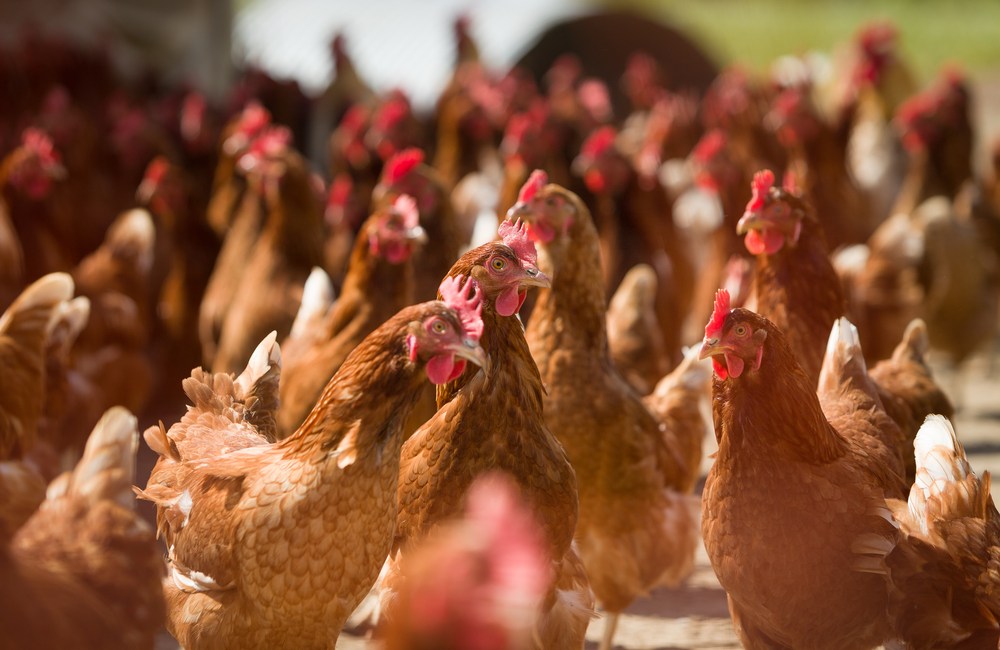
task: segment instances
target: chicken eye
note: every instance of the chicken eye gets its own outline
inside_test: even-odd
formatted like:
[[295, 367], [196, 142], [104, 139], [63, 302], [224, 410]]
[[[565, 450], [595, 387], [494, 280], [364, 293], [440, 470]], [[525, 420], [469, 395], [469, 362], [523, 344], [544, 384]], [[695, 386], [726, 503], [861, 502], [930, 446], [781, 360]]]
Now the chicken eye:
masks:
[[507, 267], [507, 262], [503, 258], [497, 257], [493, 257], [490, 263], [494, 271], [500, 272], [504, 271]]
[[447, 329], [447, 327], [443, 321], [439, 320], [435, 320], [431, 325], [432, 332], [438, 335], [441, 335], [445, 333]]
[[554, 196], [549, 196], [546, 200], [546, 205], [549, 207], [555, 207], [557, 204], [557, 198]]
[[734, 332], [737, 336], [742, 337], [747, 335], [748, 329], [746, 325], [741, 324], [734, 327]]

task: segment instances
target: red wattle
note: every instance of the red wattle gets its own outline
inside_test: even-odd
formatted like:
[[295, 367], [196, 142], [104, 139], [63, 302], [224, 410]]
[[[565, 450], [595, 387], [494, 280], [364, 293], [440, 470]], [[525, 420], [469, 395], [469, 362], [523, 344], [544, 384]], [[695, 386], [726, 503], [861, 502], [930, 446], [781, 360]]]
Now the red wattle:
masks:
[[770, 255], [779, 251], [784, 244], [785, 237], [781, 232], [766, 228], [762, 230], [750, 230], [745, 237], [745, 245], [749, 252], [755, 255], [765, 253]]
[[451, 380], [452, 373], [455, 365], [455, 361], [452, 354], [441, 354], [431, 358], [428, 362], [426, 368], [427, 375], [430, 381], [436, 385], [444, 384]]
[[522, 298], [519, 295], [517, 286], [516, 285], [504, 290], [496, 299], [496, 309], [498, 314], [506, 317], [511, 316], [517, 312], [522, 302]]
[[735, 378], [741, 375], [745, 366], [743, 359], [729, 353], [724, 353], [726, 363], [729, 375]]

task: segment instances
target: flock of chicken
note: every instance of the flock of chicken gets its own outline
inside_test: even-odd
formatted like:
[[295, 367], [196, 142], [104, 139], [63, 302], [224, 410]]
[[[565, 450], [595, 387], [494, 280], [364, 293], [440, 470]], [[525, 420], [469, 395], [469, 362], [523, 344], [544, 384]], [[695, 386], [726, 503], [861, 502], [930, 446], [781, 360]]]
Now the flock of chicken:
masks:
[[[615, 116], [607, 88], [567, 56], [555, 63], [541, 89], [517, 68], [500, 75], [482, 65], [465, 21], [457, 21], [455, 73], [430, 117], [419, 116], [402, 92], [375, 93], [358, 77], [340, 36], [332, 44], [336, 75], [325, 94], [309, 103], [296, 86], [247, 70], [225, 109], [210, 106], [196, 91], [159, 89], [155, 78], [122, 83], [103, 55], [28, 34], [0, 69], [7, 102], [0, 106], [0, 306], [0, 628], [3, 647], [149, 648], [164, 625], [185, 648], [333, 647], [345, 624], [367, 629], [385, 648], [579, 648], [599, 606], [606, 618], [601, 648], [612, 648], [618, 614], [653, 588], [684, 582], [702, 540], [724, 590], [738, 636], [750, 648], [871, 648], [893, 638], [912, 648], [996, 648], [1000, 634], [1000, 523], [987, 475], [973, 474], [949, 420], [954, 408], [926, 365], [930, 348], [946, 353], [956, 366], [996, 336], [1000, 282], [1000, 147], [990, 174], [974, 175], [969, 84], [953, 69], [919, 93], [897, 54], [895, 30], [881, 23], [860, 30], [842, 75], [824, 76], [802, 59], [787, 59], [766, 82], [735, 68], [723, 72], [703, 96], [668, 89], [669, 70], [638, 52], [621, 78], [633, 111]], [[134, 487], [139, 419], [156, 424], [142, 434], [157, 459], [145, 487]], [[718, 449], [701, 497], [696, 494], [710, 400]], [[156, 505], [156, 532], [135, 511], [136, 497]]]

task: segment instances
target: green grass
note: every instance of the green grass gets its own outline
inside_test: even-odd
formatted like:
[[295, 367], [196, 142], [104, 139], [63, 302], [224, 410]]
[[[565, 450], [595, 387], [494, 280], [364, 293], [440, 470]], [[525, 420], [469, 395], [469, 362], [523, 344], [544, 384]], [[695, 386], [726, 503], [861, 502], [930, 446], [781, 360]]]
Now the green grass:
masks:
[[970, 73], [1000, 70], [1000, 0], [956, 0], [952, 1], [906, 0], [611, 0], [606, 5], [642, 9], [665, 19], [688, 32], [723, 64], [738, 62], [757, 70], [763, 70], [778, 56], [813, 50], [830, 51], [836, 46], [848, 41], [862, 24], [873, 19], [890, 19], [900, 28], [902, 53], [920, 80], [930, 80], [946, 62], [958, 62]]

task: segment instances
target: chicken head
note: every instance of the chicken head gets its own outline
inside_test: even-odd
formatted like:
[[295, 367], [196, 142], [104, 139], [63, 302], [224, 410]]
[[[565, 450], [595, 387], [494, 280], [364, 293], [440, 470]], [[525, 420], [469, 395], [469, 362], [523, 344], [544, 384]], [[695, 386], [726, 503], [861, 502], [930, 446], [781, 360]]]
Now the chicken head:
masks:
[[467, 278], [448, 277], [444, 280], [439, 289], [443, 299], [442, 309], [427, 316], [421, 321], [411, 323], [406, 341], [410, 361], [427, 360], [426, 371], [431, 383], [442, 384], [454, 380], [462, 374], [468, 360], [483, 368], [487, 362], [487, 355], [478, 344], [483, 330], [481, 293], [476, 282]]
[[802, 222], [808, 213], [806, 206], [799, 198], [784, 188], [775, 187], [773, 171], [763, 170], [755, 174], [752, 184], [753, 195], [746, 207], [746, 211], [737, 224], [737, 234], [746, 236], [744, 243], [749, 252], [755, 255], [762, 253], [772, 255], [781, 250], [784, 245], [795, 246], [798, 242], [802, 228]]
[[730, 377], [740, 377], [749, 363], [754, 371], [759, 369], [763, 356], [763, 345], [768, 332], [760, 326], [760, 316], [742, 308], [730, 309], [730, 297], [728, 291], [721, 289], [716, 293], [715, 306], [711, 319], [706, 327], [703, 346], [698, 358], [711, 357], [715, 373], [723, 381]]

